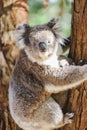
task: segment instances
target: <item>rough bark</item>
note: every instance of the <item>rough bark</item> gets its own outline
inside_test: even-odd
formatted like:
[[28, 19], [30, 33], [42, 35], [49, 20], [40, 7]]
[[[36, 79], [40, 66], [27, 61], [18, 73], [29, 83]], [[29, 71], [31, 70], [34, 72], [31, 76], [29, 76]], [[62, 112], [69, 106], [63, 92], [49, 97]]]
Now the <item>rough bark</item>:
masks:
[[15, 28], [18, 24], [23, 22], [28, 23], [28, 8], [26, 0], [0, 0], [0, 130], [20, 130], [17, 126], [13, 121], [11, 117], [9, 112], [8, 101], [8, 90], [9, 78], [15, 62], [16, 56], [17, 58], [18, 51], [15, 44], [13, 36], [13, 32]]
[[[73, 10], [72, 25], [72, 39], [71, 43], [72, 41], [70, 52], [70, 57], [74, 60], [76, 64], [85, 64], [87, 61], [87, 0], [74, 0]], [[65, 107], [65, 108], [67, 111], [71, 111], [74, 112], [75, 116], [74, 117], [73, 123], [69, 125], [67, 125], [60, 129], [61, 130], [87, 130], [87, 81], [86, 81], [75, 89], [71, 91], [70, 90], [67, 96], [67, 101]]]

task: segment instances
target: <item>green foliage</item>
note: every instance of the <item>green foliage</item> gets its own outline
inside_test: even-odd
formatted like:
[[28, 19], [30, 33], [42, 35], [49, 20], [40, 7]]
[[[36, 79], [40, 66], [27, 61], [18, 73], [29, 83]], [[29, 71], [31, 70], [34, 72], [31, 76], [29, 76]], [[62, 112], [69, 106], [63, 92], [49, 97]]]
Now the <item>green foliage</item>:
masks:
[[63, 31], [65, 35], [69, 36], [70, 35], [71, 27], [71, 5], [70, 0], [54, 0], [54, 2], [50, 2], [48, 6], [46, 7], [44, 7], [43, 2], [45, 0], [34, 0], [36, 1], [32, 0], [28, 0], [29, 8], [29, 14], [30, 22], [29, 20], [30, 25], [34, 25], [44, 23], [55, 17], [59, 17], [60, 19], [60, 23], [62, 30]]
[[32, 0], [28, 0], [28, 2], [31, 13], [37, 13], [43, 6], [43, 4], [41, 0], [34, 0], [36, 1]]

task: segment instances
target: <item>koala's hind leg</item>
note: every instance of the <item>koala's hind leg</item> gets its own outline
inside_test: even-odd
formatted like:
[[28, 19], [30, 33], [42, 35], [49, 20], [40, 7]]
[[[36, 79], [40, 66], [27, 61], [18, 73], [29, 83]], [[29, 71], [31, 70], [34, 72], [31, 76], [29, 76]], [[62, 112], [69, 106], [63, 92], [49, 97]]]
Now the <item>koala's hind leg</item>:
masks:
[[37, 130], [52, 130], [56, 128], [59, 128], [65, 125], [66, 124], [71, 123], [72, 121], [73, 114], [72, 113], [68, 113], [64, 115], [63, 114], [63, 113], [59, 105], [59, 104], [56, 103], [54, 99], [50, 98], [42, 104], [39, 108], [40, 109], [38, 109], [34, 112], [33, 119], [34, 122], [37, 122], [40, 129]]
[[72, 123], [73, 120], [72, 119], [74, 115], [74, 113], [66, 113], [63, 118], [62, 122], [59, 124], [57, 128], [63, 127], [64, 125]]

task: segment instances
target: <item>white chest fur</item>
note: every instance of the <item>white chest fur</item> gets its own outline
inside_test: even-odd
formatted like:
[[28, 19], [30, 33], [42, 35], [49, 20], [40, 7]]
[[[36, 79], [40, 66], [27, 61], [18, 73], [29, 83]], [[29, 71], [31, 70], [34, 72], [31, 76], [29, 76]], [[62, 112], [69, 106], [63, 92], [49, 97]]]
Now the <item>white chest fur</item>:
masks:
[[56, 55], [53, 55], [53, 56], [49, 58], [49, 59], [42, 62], [39, 62], [39, 64], [45, 65], [49, 65], [49, 66], [58, 68], [59, 67], [59, 63]]

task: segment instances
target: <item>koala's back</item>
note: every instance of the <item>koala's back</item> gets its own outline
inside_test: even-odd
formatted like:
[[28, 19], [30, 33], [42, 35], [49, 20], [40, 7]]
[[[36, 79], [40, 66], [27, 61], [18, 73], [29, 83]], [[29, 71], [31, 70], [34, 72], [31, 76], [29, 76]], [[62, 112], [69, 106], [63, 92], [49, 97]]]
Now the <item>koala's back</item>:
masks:
[[[13, 117], [14, 118], [18, 120], [27, 121], [29, 118], [33, 116], [32, 112], [33, 113], [45, 100], [49, 97], [49, 95], [46, 91], [45, 93], [44, 87], [44, 84], [42, 80], [35, 74], [31, 68], [31, 63], [27, 61], [27, 58], [24, 52], [21, 52], [21, 55], [20, 55], [18, 60], [14, 68], [14, 69], [11, 80], [9, 90], [9, 101], [11, 113]], [[18, 122], [17, 123], [18, 125]]]

